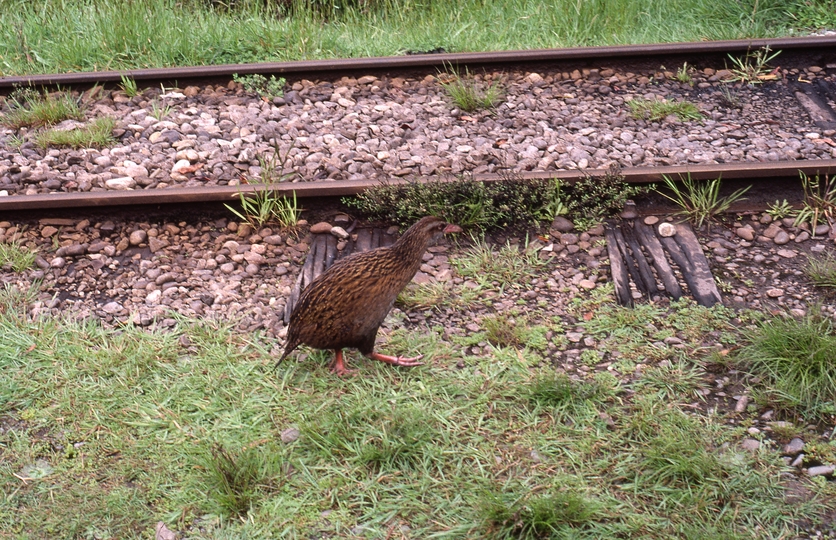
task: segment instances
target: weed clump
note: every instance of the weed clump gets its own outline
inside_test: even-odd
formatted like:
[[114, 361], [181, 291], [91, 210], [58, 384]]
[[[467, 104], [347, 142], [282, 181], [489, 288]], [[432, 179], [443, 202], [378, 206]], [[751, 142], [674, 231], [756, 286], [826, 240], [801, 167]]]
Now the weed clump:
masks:
[[368, 217], [390, 221], [407, 226], [427, 215], [434, 215], [463, 227], [490, 230], [522, 223], [529, 224], [553, 219], [558, 215], [566, 215], [575, 222], [576, 228], [583, 231], [622, 209], [625, 201], [642, 192], [646, 189], [627, 185], [618, 168], [612, 168], [600, 177], [588, 176], [571, 185], [565, 185], [557, 179], [528, 180], [511, 175], [496, 182], [475, 182], [465, 177], [424, 183], [413, 182], [401, 184], [383, 183], [352, 198], [344, 198], [343, 202], [348, 206], [355, 208]]
[[808, 261], [804, 269], [805, 273], [815, 286], [836, 290], [836, 255], [826, 253], [819, 256], [811, 256]]
[[811, 308], [809, 314], [802, 318], [772, 318], [748, 335], [750, 343], [741, 349], [737, 358], [752, 374], [761, 378], [763, 383], [760, 393], [768, 402], [785, 410], [810, 420], [836, 414], [836, 332], [832, 319], [815, 312], [816, 308]]
[[245, 448], [237, 452], [226, 449], [222, 444], [213, 445], [205, 463], [207, 491], [211, 499], [228, 515], [237, 517], [245, 516], [265, 493], [277, 487], [281, 476], [281, 460], [277, 459], [274, 451], [267, 452], [256, 448]]
[[562, 491], [551, 495], [533, 496], [515, 501], [507, 501], [508, 497], [500, 494], [490, 494], [484, 497], [481, 506], [481, 512], [488, 538], [510, 538], [529, 539], [563, 537], [570, 537], [572, 529], [582, 528], [598, 520], [601, 513], [600, 504], [577, 493], [566, 491]]
[[467, 112], [471, 112], [483, 109], [492, 109], [498, 104], [503, 94], [502, 90], [496, 81], [482, 90], [468, 69], [463, 76], [455, 69], [451, 67], [447, 72], [439, 76], [440, 83], [454, 104], [462, 110]]

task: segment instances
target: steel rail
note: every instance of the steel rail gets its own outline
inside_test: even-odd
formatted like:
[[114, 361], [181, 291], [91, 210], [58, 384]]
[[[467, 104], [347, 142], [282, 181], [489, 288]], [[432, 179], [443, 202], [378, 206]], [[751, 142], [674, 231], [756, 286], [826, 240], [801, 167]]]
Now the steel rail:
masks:
[[652, 57], [690, 56], [699, 55], [725, 55], [729, 53], [739, 53], [768, 46], [773, 50], [790, 51], [819, 54], [823, 63], [836, 62], [836, 36], [810, 36], [797, 38], [781, 38], [631, 45], [462, 53], [420, 54], [400, 56], [218, 65], [113, 71], [101, 71], [0, 77], [0, 89], [18, 86], [71, 86], [118, 83], [125, 77], [140, 81], [177, 81], [181, 83], [189, 81], [228, 78], [235, 74], [279, 74], [293, 78], [316, 75], [324, 77], [353, 72], [392, 72], [431, 68], [436, 69], [451, 65], [464, 65], [472, 67], [512, 65], [517, 66], [546, 63], [557, 64], [591, 60], [634, 59], [646, 61]]
[[[212, 186], [192, 188], [183, 188], [43, 194], [0, 197], [0, 211], [28, 211], [73, 208], [100, 208], [147, 205], [171, 205], [189, 203], [222, 202], [235, 202], [241, 193], [250, 193], [265, 188], [262, 184], [248, 184], [237, 186]], [[678, 181], [686, 177], [698, 180], [703, 180], [721, 177], [726, 180], [743, 179], [774, 179], [779, 178], [798, 179], [800, 172], [810, 175], [836, 175], [836, 159], [822, 160], [789, 161], [762, 163], [741, 162], [717, 165], [690, 165], [628, 168], [621, 171], [628, 183], [644, 184], [661, 181], [664, 175]], [[377, 180], [358, 181], [326, 181], [281, 183], [273, 186], [275, 193], [288, 195], [294, 192], [297, 198], [308, 199], [354, 195], [379, 184]], [[556, 178], [571, 182], [586, 176], [600, 176], [606, 173], [605, 168], [580, 170], [544, 171], [514, 173], [515, 178], [533, 179]], [[477, 174], [472, 177], [474, 181], [491, 182], [502, 180], [505, 176], [498, 174]], [[386, 183], [397, 184], [411, 182], [401, 178], [392, 178]], [[430, 177], [411, 181], [426, 182], [446, 179]]]

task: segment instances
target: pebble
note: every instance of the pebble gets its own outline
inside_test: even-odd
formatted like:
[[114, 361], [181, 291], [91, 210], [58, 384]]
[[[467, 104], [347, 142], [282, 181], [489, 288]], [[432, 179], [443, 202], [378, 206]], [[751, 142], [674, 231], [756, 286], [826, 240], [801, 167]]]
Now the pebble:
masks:
[[[279, 151], [288, 153], [288, 170], [298, 173], [302, 180], [384, 180], [400, 175], [409, 178], [454, 175], [470, 172], [498, 173], [505, 167], [527, 171], [696, 164], [832, 158], [831, 144], [798, 103], [784, 102], [777, 113], [772, 92], [786, 84], [783, 80], [739, 89], [746, 107], [730, 107], [722, 101], [721, 79], [701, 71], [694, 74], [698, 98], [676, 81], [657, 77], [656, 70], [636, 66], [631, 73], [612, 69], [612, 75], [601, 79], [599, 67], [570, 73], [511, 71], [503, 75], [504, 102], [488, 115], [473, 115], [479, 122], [463, 125], [467, 116], [452, 105], [435, 76], [401, 79], [397, 85], [360, 82], [362, 78], [333, 81], [306, 81], [269, 103], [239, 90], [237, 85], [205, 85], [167, 91], [166, 100], [172, 120], [153, 121], [154, 98], [138, 103], [117, 90], [105, 90], [89, 106], [91, 119], [108, 114], [127, 127], [111, 149], [55, 149], [46, 161], [40, 150], [24, 154], [0, 137], [0, 190], [5, 196], [58, 191], [153, 189], [238, 184], [240, 177], [259, 178], [260, 160], [274, 155], [273, 142], [281, 140]], [[656, 122], [632, 119], [625, 103], [631, 96], [643, 96], [650, 91], [671, 100], [697, 100], [700, 108], [711, 113], [701, 122], [684, 122], [672, 117]], [[815, 77], [829, 84], [834, 76], [824, 72]], [[500, 141], [501, 161], [496, 159], [495, 141]]]
[[673, 237], [676, 233], [676, 229], [674, 225], [668, 222], [664, 222], [658, 225], [658, 232], [660, 236], [665, 237]]
[[327, 222], [320, 222], [315, 224], [310, 227], [310, 232], [315, 234], [319, 234], [330, 233], [332, 229], [332, 225]]
[[330, 229], [330, 233], [334, 236], [340, 239], [344, 240], [350, 237], [349, 233], [343, 228], [339, 226], [335, 226]]
[[758, 440], [750, 438], [744, 438], [740, 444], [742, 449], [751, 452], [756, 452], [760, 447], [760, 443]]
[[282, 431], [280, 435], [280, 438], [283, 443], [288, 444], [297, 440], [300, 436], [300, 431], [296, 428], [289, 428]]
[[568, 219], [562, 216], [557, 216], [553, 221], [550, 229], [556, 231], [563, 233], [567, 233], [574, 229], [574, 224]]
[[119, 312], [123, 309], [122, 305], [117, 302], [113, 301], [107, 303], [102, 306], [102, 310], [106, 313], [111, 314], [115, 314]]
[[135, 246], [140, 244], [146, 241], [147, 237], [147, 232], [141, 229], [131, 232], [128, 240], [129, 244]]
[[106, 187], [113, 190], [124, 190], [133, 189], [137, 185], [136, 181], [132, 177], [126, 176], [127, 177], [112, 178], [105, 181]]
[[789, 234], [786, 231], [780, 230], [776, 232], [773, 238], [773, 242], [777, 245], [783, 245], [789, 242], [790, 238]]
[[804, 443], [802, 439], [795, 437], [789, 443], [785, 445], [783, 451], [784, 455], [793, 456], [798, 454], [802, 452], [804, 447]]
[[749, 226], [740, 227], [735, 230], [736, 234], [741, 238], [747, 241], [753, 241], [755, 238], [755, 233], [754, 229]]
[[819, 466], [809, 467], [807, 471], [808, 476], [812, 477], [817, 476], [832, 475], [836, 470], [836, 466], [828, 465], [823, 465]]

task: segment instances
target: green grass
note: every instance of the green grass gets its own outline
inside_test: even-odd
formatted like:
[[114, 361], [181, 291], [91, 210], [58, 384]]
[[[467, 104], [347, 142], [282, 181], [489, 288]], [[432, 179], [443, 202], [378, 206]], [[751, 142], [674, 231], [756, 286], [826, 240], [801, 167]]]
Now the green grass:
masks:
[[836, 289], [836, 255], [827, 252], [819, 255], [812, 255], [808, 258], [807, 263], [804, 268], [805, 273], [816, 286], [831, 289]]
[[749, 190], [751, 186], [739, 189], [732, 193], [725, 196], [720, 196], [721, 178], [705, 181], [694, 181], [689, 174], [678, 183], [663, 174], [663, 180], [666, 190], [654, 189], [663, 196], [679, 206], [675, 214], [684, 217], [700, 229], [704, 225], [709, 225], [725, 212], [736, 202], [745, 200], [744, 194]]
[[132, 98], [140, 94], [136, 80], [124, 75], [120, 75], [121, 82], [119, 86], [124, 92], [127, 97]]
[[284, 95], [284, 87], [287, 81], [282, 77], [277, 79], [274, 74], [268, 79], [262, 75], [256, 74], [240, 76], [233, 74], [233, 78], [234, 82], [242, 84], [243, 88], [246, 92], [254, 93], [264, 99], [271, 99], [275, 97], [280, 97]]
[[763, 401], [810, 421], [829, 420], [836, 414], [836, 333], [832, 319], [816, 313], [814, 306], [804, 318], [776, 318], [765, 321], [756, 329], [750, 332], [749, 343], [739, 351], [737, 358], [752, 374], [762, 379], [758, 391]]
[[702, 114], [697, 106], [687, 101], [666, 101], [659, 99], [650, 100], [642, 98], [635, 98], [627, 102], [629, 108], [632, 116], [637, 119], [647, 119], [653, 121], [662, 120], [671, 115], [675, 116], [681, 121], [702, 119]]
[[469, 278], [482, 286], [494, 286], [500, 289], [522, 287], [525, 280], [536, 274], [538, 268], [544, 267], [547, 263], [539, 259], [536, 252], [527, 245], [516, 246], [509, 243], [496, 249], [489, 245], [485, 241], [472, 238], [473, 245], [467, 248], [460, 256], [455, 258], [452, 262], [459, 275], [465, 278]]
[[[361, 375], [344, 380], [327, 373], [328, 353], [317, 352], [274, 371], [270, 337], [233, 331], [232, 324], [181, 320], [163, 332], [126, 326], [108, 330], [91, 321], [31, 317], [27, 310], [33, 294], [0, 288], [0, 365], [5, 381], [0, 387], [0, 490], [0, 536], [31, 538], [149, 538], [158, 520], [192, 538], [306, 537], [317, 536], [381, 538], [406, 526], [414, 538], [745, 538], [757, 529], [763, 537], [792, 537], [798, 517], [814, 519], [828, 507], [822, 499], [788, 505], [784, 500], [777, 452], [751, 454], [734, 450], [742, 432], [716, 416], [697, 415], [674, 400], [659, 400], [657, 383], [627, 389], [609, 371], [572, 380], [553, 371], [533, 348], [521, 354], [511, 348], [487, 349], [481, 357], [468, 356], [441, 337], [442, 328], [401, 327], [380, 339], [380, 349], [396, 354], [426, 353], [426, 367], [400, 369], [351, 356]], [[682, 325], [683, 339], [696, 331], [687, 351], [697, 351], [708, 316], [687, 303], [674, 306], [671, 327]], [[611, 295], [599, 294], [578, 305], [615, 309]], [[291, 427], [299, 430], [299, 439], [282, 444], [280, 434]]]
[[87, 125], [67, 131], [50, 129], [37, 133], [34, 138], [35, 144], [43, 148], [62, 146], [76, 148], [106, 147], [115, 143], [112, 133], [116, 125], [116, 121], [110, 117], [101, 117], [91, 120]]
[[466, 69], [464, 75], [451, 67], [448, 71], [439, 75], [439, 82], [454, 104], [463, 111], [470, 112], [485, 109], [492, 109], [498, 105], [503, 93], [499, 83], [495, 81], [489, 85], [485, 86], [477, 82], [476, 78]]
[[808, 3], [803, 0], [717, 3], [704, 0], [652, 0], [642, 3], [628, 1], [522, 0], [468, 0], [454, 3], [438, 0], [419, 2], [387, 0], [336, 10], [326, 16], [302, 9], [287, 18], [278, 7], [282, 3], [245, 0], [234, 2], [151, 0], [144, 2], [89, 0], [74, 2], [26, 2], [19, 0], [0, 0], [0, 76], [51, 72], [131, 69], [170, 66], [390, 55], [443, 47], [450, 52], [526, 49], [537, 48], [791, 36], [801, 29], [836, 26], [832, 4], [823, 0]]
[[31, 268], [34, 264], [37, 253], [23, 246], [18, 241], [14, 241], [0, 243], [0, 268], [9, 268], [13, 271], [19, 273]]
[[406, 309], [429, 310], [438, 310], [449, 309], [460, 310], [469, 308], [479, 302], [479, 290], [449, 282], [443, 282], [433, 281], [429, 283], [420, 285], [410, 284], [398, 295], [398, 305]]
[[67, 119], [83, 120], [83, 115], [77, 100], [67, 93], [61, 93], [57, 95], [43, 95], [30, 89], [13, 92], [8, 101], [9, 110], [0, 116], [0, 123], [14, 129], [18, 129], [22, 127], [39, 127], [53, 125]]
[[778, 79], [776, 75], [770, 73], [772, 68], [769, 63], [777, 57], [781, 51], [771, 52], [769, 46], [754, 51], [750, 51], [742, 57], [734, 57], [727, 55], [732, 64], [729, 69], [733, 76], [729, 80], [733, 82], [739, 82], [750, 85], [759, 84], [767, 80], [773, 80]]

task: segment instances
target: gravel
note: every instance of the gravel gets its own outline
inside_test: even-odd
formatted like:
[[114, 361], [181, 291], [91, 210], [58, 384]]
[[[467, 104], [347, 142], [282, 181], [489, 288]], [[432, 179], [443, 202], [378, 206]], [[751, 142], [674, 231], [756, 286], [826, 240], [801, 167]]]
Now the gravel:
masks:
[[[833, 77], [816, 65], [780, 73], [784, 78], [752, 86], [724, 82], [731, 74], [723, 69], [707, 68], [693, 72], [693, 86], [678, 82], [668, 71], [632, 72], [603, 67], [570, 72], [512, 72], [477, 74], [480, 84], [500, 83], [506, 94], [494, 110], [468, 113], [455, 108], [434, 75], [412, 79], [365, 76], [328, 81], [302, 80], [291, 84], [284, 96], [267, 101], [245, 92], [239, 83], [167, 89], [152, 88], [133, 98], [118, 90], [81, 94], [89, 120], [106, 115], [118, 120], [115, 146], [99, 149], [41, 149], [29, 141], [31, 131], [0, 128], [0, 195], [234, 185], [243, 177], [258, 178], [265, 166], [278, 164], [277, 154], [288, 157], [287, 169], [297, 172], [296, 181], [406, 178], [492, 172], [505, 168], [521, 171], [604, 168], [614, 163], [622, 167], [836, 158], [835, 130], [818, 128], [793, 96], [792, 79], [831, 84]], [[626, 101], [636, 98], [692, 101], [702, 110], [704, 120], [683, 122], [672, 116], [656, 122], [632, 119]]]

